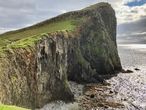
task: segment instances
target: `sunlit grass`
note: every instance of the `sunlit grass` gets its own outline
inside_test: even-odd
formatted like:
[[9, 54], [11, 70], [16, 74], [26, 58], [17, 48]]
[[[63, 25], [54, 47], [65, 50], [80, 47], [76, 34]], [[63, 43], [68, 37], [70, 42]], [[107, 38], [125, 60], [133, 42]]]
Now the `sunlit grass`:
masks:
[[7, 105], [0, 104], [0, 110], [29, 110], [31, 109], [27, 109], [19, 107]]
[[18, 30], [16, 31], [10, 32], [0, 35], [0, 46], [1, 48], [9, 45], [10, 47], [10, 45], [14, 47], [22, 47], [27, 45], [31, 45], [32, 44], [42, 36], [42, 33], [48, 33], [55, 32], [59, 30], [74, 30], [74, 28], [75, 28], [77, 24], [76, 22], [80, 21], [79, 20], [69, 19], [65, 19], [67, 20], [62, 20], [54, 22], [48, 23], [49, 24], [45, 23], [42, 25], [38, 25], [30, 27], [23, 29]]

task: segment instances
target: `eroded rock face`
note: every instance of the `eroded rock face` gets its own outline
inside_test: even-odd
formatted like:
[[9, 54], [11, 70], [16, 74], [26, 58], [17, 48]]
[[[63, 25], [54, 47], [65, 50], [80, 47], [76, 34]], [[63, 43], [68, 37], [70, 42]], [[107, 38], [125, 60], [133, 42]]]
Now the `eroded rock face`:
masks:
[[96, 82], [103, 82], [102, 75], [109, 74], [113, 74], [117, 71], [121, 71], [121, 65], [117, 50], [116, 41], [116, 20], [114, 11], [109, 4], [105, 4], [100, 6], [98, 6], [93, 9], [84, 10], [80, 12], [73, 12], [70, 16], [78, 17], [85, 16], [86, 18], [85, 22], [84, 22], [72, 32], [66, 31], [62, 31], [48, 34], [38, 41], [35, 46], [31, 47], [24, 48], [18, 49], [11, 49], [6, 51], [4, 56], [0, 60], [0, 94], [0, 102], [8, 104], [14, 104], [20, 106], [31, 108], [41, 107], [47, 103], [54, 100], [73, 101], [73, 95], [69, 87], [68, 83], [68, 79], [76, 81], [81, 83]]
[[0, 87], [2, 91], [0, 91], [0, 100], [2, 103], [19, 105], [20, 106], [31, 108], [38, 108], [44, 106], [44, 104], [51, 102], [49, 101], [57, 100], [72, 101], [74, 97], [69, 87], [67, 77], [67, 51], [68, 47], [67, 40], [64, 36], [62, 32], [58, 32], [60, 33], [48, 34], [50, 35], [44, 37], [38, 42], [34, 48], [30, 47], [23, 49], [16, 49], [8, 50], [5, 54], [5, 59], [4, 56], [1, 60], [0, 67], [1, 69], [0, 74], [1, 72], [0, 79]]
[[67, 39], [65, 38], [64, 37], [63, 33], [60, 32], [60, 33], [49, 35], [45, 37], [45, 38], [38, 42], [37, 48], [38, 52], [37, 62], [37, 75], [38, 97], [38, 101], [35, 103], [38, 103], [38, 105], [42, 105], [43, 107], [44, 103], [46, 103], [51, 100], [55, 100], [60, 99], [60, 100], [69, 101], [73, 100], [73, 95], [68, 85], [67, 76], [67, 51], [68, 47], [67, 43]]
[[68, 63], [68, 75], [69, 79], [80, 82], [103, 82], [102, 78], [99, 76], [106, 75], [110, 75], [122, 69], [120, 61], [118, 54], [116, 40], [116, 22], [115, 13], [113, 9], [109, 6], [105, 5], [105, 6], [98, 7], [91, 11], [91, 10], [83, 12], [84, 13], [86, 13], [88, 20], [84, 23], [82, 25], [78, 31], [79, 31], [77, 35], [74, 35], [79, 37], [72, 38], [74, 39], [72, 41], [71, 39], [71, 44], [69, 48], [69, 52], [68, 54], [69, 58]]

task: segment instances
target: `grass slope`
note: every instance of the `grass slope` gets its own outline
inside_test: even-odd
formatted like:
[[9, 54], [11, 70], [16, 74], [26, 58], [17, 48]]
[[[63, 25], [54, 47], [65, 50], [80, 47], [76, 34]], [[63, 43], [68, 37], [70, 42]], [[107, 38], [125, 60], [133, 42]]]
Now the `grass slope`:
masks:
[[12, 46], [10, 47], [22, 47], [24, 46], [33, 44], [33, 42], [37, 41], [42, 35], [42, 34], [54, 32], [62, 30], [74, 30], [77, 25], [79, 24], [80, 20], [81, 19], [77, 19], [67, 18], [69, 19], [64, 19], [63, 21], [63, 19], [56, 21], [48, 22], [49, 20], [45, 22], [40, 23], [36, 25], [22, 29], [18, 30], [5, 33], [0, 35], [0, 50], [4, 49], [4, 48]]
[[[38, 40], [38, 39], [41, 35], [41, 34], [45, 33], [49, 33], [61, 30], [74, 30], [76, 26], [80, 25], [82, 22], [86, 20], [85, 16], [79, 18], [75, 16], [72, 16], [74, 12], [71, 12], [67, 13], [60, 15], [59, 16], [45, 21], [32, 26], [21, 29], [15, 31], [11, 31], [0, 35], [0, 51], [9, 46], [6, 45], [11, 44], [12, 47], [22, 47], [28, 45], [26, 44], [30, 45], [33, 44], [34, 41]], [[92, 5], [79, 11], [76, 12], [81, 13], [83, 12], [81, 11], [93, 11], [99, 7], [108, 6], [108, 4], [106, 3], [102, 3], [98, 4]]]
[[0, 110], [30, 110], [28, 109], [22, 108], [14, 106], [10, 106], [1, 104], [0, 106]]

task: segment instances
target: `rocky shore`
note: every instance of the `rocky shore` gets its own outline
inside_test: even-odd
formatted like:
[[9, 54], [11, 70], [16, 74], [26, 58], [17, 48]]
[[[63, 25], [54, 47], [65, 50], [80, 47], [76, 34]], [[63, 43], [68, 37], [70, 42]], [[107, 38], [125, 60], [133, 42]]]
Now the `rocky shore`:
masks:
[[[146, 66], [145, 64], [146, 58], [144, 54], [146, 53], [146, 50], [139, 46], [139, 49], [134, 48], [127, 46], [127, 41], [129, 45], [134, 44], [130, 42], [132, 40], [128, 40], [123, 41], [123, 39], [125, 38], [118, 38], [118, 49], [122, 64], [125, 70], [129, 70], [133, 72], [129, 73], [120, 73], [107, 80], [106, 79], [107, 84], [89, 84], [84, 86], [70, 81], [70, 85], [75, 94], [76, 100], [76, 102], [68, 104], [62, 103], [64, 102], [59, 102], [60, 104], [58, 107], [58, 103], [54, 103], [46, 105], [45, 107], [40, 110], [145, 110], [146, 108]], [[142, 45], [141, 42], [135, 42], [136, 46], [138, 45]], [[136, 39], [132, 39], [136, 41], [139, 39], [137, 38]], [[121, 39], [122, 39], [123, 42], [121, 42]], [[52, 106], [57, 108], [51, 108], [53, 107]], [[142, 50], [144, 51], [139, 51]]]

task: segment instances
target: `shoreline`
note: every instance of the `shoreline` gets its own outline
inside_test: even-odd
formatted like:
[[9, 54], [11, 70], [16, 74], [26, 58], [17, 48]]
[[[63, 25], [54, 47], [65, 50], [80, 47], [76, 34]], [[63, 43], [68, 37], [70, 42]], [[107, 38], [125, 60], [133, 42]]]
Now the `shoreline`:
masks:
[[[132, 73], [119, 73], [111, 78], [106, 80], [109, 85], [90, 84], [83, 86], [85, 85], [78, 84], [74, 82], [70, 82], [70, 85], [72, 90], [75, 95], [75, 102], [66, 104], [63, 101], [53, 102], [45, 106], [41, 109], [39, 110], [88, 110], [92, 109], [103, 110], [130, 110], [128, 109], [135, 110], [145, 110], [146, 108], [146, 67], [145, 63], [146, 59], [145, 52], [146, 54], [146, 44], [145, 44], [137, 39], [128, 38], [128, 40], [123, 38], [121, 43], [119, 38], [118, 41], [118, 45], [119, 57], [120, 55], [122, 65], [124, 69], [132, 70], [134, 72]], [[142, 46], [141, 45], [145, 45], [145, 48]], [[132, 42], [129, 41], [132, 40]], [[133, 46], [128, 46], [131, 45]], [[135, 47], [138, 46], [140, 47]]]

